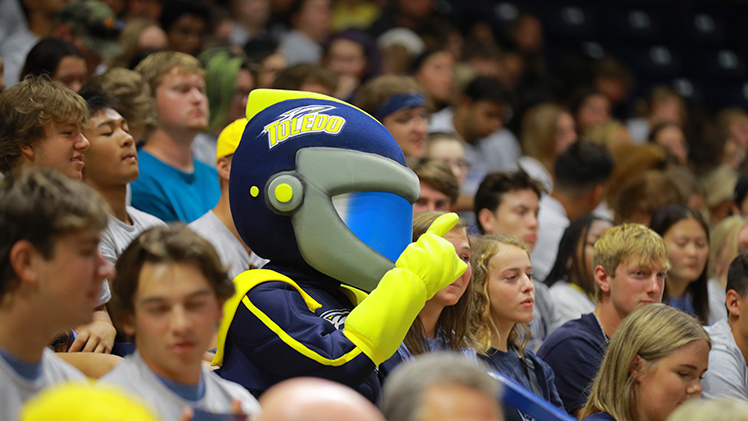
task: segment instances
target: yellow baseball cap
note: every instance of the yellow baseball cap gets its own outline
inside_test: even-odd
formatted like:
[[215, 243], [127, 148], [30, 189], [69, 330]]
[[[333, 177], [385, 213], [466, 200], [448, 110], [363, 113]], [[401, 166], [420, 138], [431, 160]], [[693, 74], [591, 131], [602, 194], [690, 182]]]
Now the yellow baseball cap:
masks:
[[65, 383], [49, 388], [26, 403], [21, 411], [19, 421], [44, 421], [48, 420], [71, 421], [154, 421], [161, 420], [138, 398], [111, 386], [92, 385], [85, 382]]
[[220, 158], [234, 154], [241, 140], [242, 135], [248, 122], [248, 118], [242, 118], [231, 123], [225, 128], [221, 132], [218, 137], [217, 141], [216, 162]]

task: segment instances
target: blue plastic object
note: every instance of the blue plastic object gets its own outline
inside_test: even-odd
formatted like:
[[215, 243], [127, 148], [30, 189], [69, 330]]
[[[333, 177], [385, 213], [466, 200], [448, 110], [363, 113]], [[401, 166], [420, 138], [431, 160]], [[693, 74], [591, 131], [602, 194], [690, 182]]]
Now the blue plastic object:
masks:
[[531, 416], [537, 421], [578, 421], [559, 408], [546, 401], [512, 380], [502, 375], [495, 372], [489, 372], [490, 375], [498, 380], [502, 385], [502, 398], [504, 402], [512, 405], [521, 411]]

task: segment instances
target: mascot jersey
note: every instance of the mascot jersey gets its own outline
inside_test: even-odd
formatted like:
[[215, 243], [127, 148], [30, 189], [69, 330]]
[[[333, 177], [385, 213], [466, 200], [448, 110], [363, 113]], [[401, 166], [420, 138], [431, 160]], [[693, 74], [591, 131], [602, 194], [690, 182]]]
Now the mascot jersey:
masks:
[[376, 120], [359, 109], [332, 98], [307, 92], [256, 90], [250, 94], [247, 111], [248, 122], [233, 157], [229, 185], [230, 204], [236, 228], [247, 245], [259, 255], [270, 260], [264, 269], [246, 271], [235, 278], [236, 294], [225, 303], [215, 362], [222, 377], [240, 383], [257, 397], [274, 384], [299, 375], [321, 377], [349, 385], [373, 401], [379, 397], [380, 387], [375, 368], [394, 354], [426, 300], [461, 275], [467, 266], [458, 258], [451, 244], [441, 237], [458, 221], [455, 214], [442, 215], [419, 241], [410, 245], [413, 203], [419, 195], [419, 179], [405, 165], [403, 154], [389, 132]]

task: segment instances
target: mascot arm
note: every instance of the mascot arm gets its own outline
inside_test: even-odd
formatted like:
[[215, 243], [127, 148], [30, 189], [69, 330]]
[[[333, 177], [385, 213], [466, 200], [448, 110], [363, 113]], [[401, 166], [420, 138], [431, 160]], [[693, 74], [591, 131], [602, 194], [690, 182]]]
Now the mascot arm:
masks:
[[[332, 323], [315, 315], [315, 301], [294, 284], [273, 281], [260, 284], [250, 290], [242, 300], [234, 316], [227, 343], [231, 344], [232, 352], [237, 349], [262, 370], [270, 385], [288, 378], [300, 376], [312, 376], [330, 379], [357, 388], [370, 376], [375, 367], [371, 360]], [[264, 385], [259, 385], [258, 389], [265, 389]], [[259, 379], [248, 379], [253, 382]]]
[[411, 325], [426, 302], [440, 290], [453, 282], [463, 274], [467, 268], [467, 264], [458, 257], [452, 244], [442, 237], [454, 227], [459, 217], [453, 213], [440, 216], [431, 226], [428, 231], [414, 243], [410, 244], [397, 260], [396, 267], [386, 273], [372, 293], [353, 310], [346, 319], [344, 332], [346, 336], [376, 364], [380, 364], [396, 352]]

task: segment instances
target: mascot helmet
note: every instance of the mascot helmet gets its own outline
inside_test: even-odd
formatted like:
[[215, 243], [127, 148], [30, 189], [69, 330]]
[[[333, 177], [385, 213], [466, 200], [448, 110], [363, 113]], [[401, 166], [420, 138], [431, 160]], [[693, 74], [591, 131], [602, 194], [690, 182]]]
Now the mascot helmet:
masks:
[[372, 117], [359, 109], [332, 97], [304, 92], [258, 89], [250, 93], [247, 110], [248, 123], [233, 158], [229, 186], [231, 211], [239, 234], [251, 249], [274, 264], [307, 272], [311, 269], [364, 291], [371, 291], [411, 241], [412, 223], [412, 205], [419, 196], [419, 178], [406, 166], [403, 153], [387, 129]]

